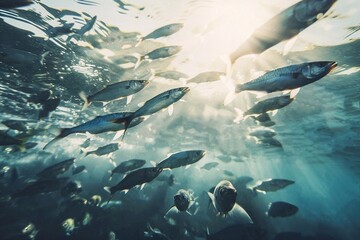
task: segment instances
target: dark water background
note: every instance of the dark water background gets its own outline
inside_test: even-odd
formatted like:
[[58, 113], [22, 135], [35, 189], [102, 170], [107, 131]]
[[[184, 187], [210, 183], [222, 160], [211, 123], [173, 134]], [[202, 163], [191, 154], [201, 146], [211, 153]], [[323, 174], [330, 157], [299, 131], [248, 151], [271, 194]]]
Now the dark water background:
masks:
[[[337, 69], [321, 80], [301, 89], [294, 102], [271, 117], [279, 144], [261, 144], [248, 133], [260, 126], [250, 117], [238, 123], [233, 122], [237, 115], [235, 108], [246, 110], [256, 102], [255, 94], [241, 93], [228, 105], [222, 104], [229, 91], [219, 77], [226, 69], [219, 55], [228, 54], [263, 20], [284, 8], [279, 1], [272, 4], [258, 1], [255, 7], [246, 1], [223, 3], [219, 1], [132, 1], [126, 4], [119, 1], [68, 1], [61, 3], [43, 1], [18, 9], [0, 9], [0, 38], [1, 50], [16, 49], [32, 53], [22, 60], [0, 57], [0, 121], [17, 120], [25, 123], [28, 133], [25, 140], [38, 145], [23, 152], [15, 146], [1, 147], [0, 165], [18, 169], [19, 178], [12, 184], [2, 177], [2, 198], [20, 189], [42, 169], [62, 160], [75, 157], [77, 166], [85, 165], [87, 171], [71, 177], [71, 170], [63, 175], [82, 183], [82, 191], [78, 196], [88, 200], [94, 195], [100, 195], [105, 203], [110, 196], [102, 187], [115, 185], [122, 178], [119, 174], [109, 182], [109, 171], [114, 167], [108, 157], [91, 155], [85, 158], [80, 146], [88, 137], [84, 134], [69, 136], [47, 150], [42, 150], [43, 146], [52, 139], [57, 128], [72, 127], [100, 115], [116, 112], [137, 110], [139, 104], [166, 90], [186, 85], [192, 88], [183, 100], [174, 104], [174, 113], [170, 116], [166, 111], [157, 113], [138, 126], [129, 130], [119, 149], [110, 156], [116, 164], [132, 158], [147, 159], [146, 167], [151, 167], [151, 161], [159, 162], [170, 153], [192, 149], [201, 149], [207, 152], [205, 157], [189, 168], [180, 168], [161, 173], [160, 177], [142, 188], [131, 189], [127, 194], [116, 193], [109, 205], [104, 207], [70, 201], [58, 192], [4, 201], [0, 205], [0, 239], [127, 239], [143, 239], [148, 224], [159, 229], [171, 239], [203, 239], [207, 229], [214, 232], [224, 227], [227, 221], [209, 222], [206, 213], [209, 201], [206, 192], [224, 178], [231, 181], [238, 190], [237, 202], [247, 211], [256, 224], [267, 231], [266, 239], [277, 239], [276, 234], [283, 232], [299, 232], [289, 239], [358, 239], [360, 222], [360, 74], [360, 44], [358, 32], [360, 7], [357, 1], [337, 1], [329, 17], [320, 21], [301, 33], [289, 53], [283, 54], [284, 43], [263, 53], [260, 57], [240, 59], [236, 66], [237, 82], [246, 82], [259, 72], [283, 66], [308, 61], [326, 60], [338, 62]], [[117, 100], [106, 105], [94, 104], [83, 111], [79, 92], [93, 93], [108, 84], [131, 79], [149, 79], [153, 71], [159, 73], [165, 71], [178, 71], [186, 75], [180, 79], [156, 77], [126, 105], [126, 100]], [[199, 212], [195, 215], [181, 215], [174, 226], [162, 218], [173, 204], [173, 196], [180, 188], [193, 190]], [[98, 17], [94, 27], [83, 36], [67, 41], [68, 35], [48, 38], [47, 33], [50, 28], [62, 24], [60, 20], [75, 24], [73, 29], [79, 29], [94, 15]], [[168, 45], [178, 45], [183, 47], [181, 52], [175, 56], [143, 63], [135, 69], [136, 53], [143, 55], [151, 50]], [[257, 181], [269, 178], [282, 178], [294, 180], [295, 184], [276, 192], [255, 195], [249, 190]], [[266, 216], [268, 204], [274, 201], [287, 201], [300, 208], [297, 214], [285, 218], [273, 218]], [[139, 37], [169, 23], [184, 23], [184, 28], [168, 37], [139, 42]], [[47, 101], [34, 103], [33, 98], [51, 89], [51, 99], [61, 98], [59, 106], [39, 121], [39, 116]], [[111, 143], [114, 135], [105, 133], [91, 137], [89, 150]], [[256, 14], [244, 14], [246, 7], [253, 10], [257, 5], [259, 17], [254, 20], [255, 27], [241, 31], [241, 27], [252, 24], [233, 22]], [[75, 230], [66, 232], [61, 225], [69, 218], [75, 219]], [[20, 232], [31, 223], [36, 227], [36, 234], [29, 236]], [[200, 168], [211, 161], [220, 164], [208, 171]], [[247, 175], [254, 180], [245, 185], [240, 179]], [[167, 180], [172, 173], [176, 183], [170, 187]], [[81, 224], [87, 213], [91, 216], [90, 223]], [[24, 132], [10, 129], [9, 134], [15, 136]], [[110, 232], [115, 233], [116, 238], [109, 237]], [[46, 52], [43, 63], [41, 57]]]

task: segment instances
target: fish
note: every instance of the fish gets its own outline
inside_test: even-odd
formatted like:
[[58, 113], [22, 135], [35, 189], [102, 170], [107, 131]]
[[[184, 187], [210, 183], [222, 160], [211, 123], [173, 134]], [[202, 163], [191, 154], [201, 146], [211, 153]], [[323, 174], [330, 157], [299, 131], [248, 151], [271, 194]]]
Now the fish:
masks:
[[77, 195], [83, 191], [82, 186], [80, 182], [78, 181], [69, 181], [61, 190], [61, 195], [65, 197], [71, 197]]
[[222, 72], [212, 71], [208, 72], [203, 72], [198, 74], [192, 78], [186, 81], [189, 82], [202, 83], [206, 83], [220, 80], [220, 77], [225, 75], [227, 73]]
[[34, 3], [32, 0], [1, 0], [0, 3], [0, 8], [10, 9], [13, 8], [22, 7], [27, 6]]
[[[124, 120], [128, 117], [133, 115], [133, 112], [119, 112], [121, 113], [116, 113], [99, 116], [89, 121], [74, 127], [70, 128], [65, 128], [58, 130], [61, 132], [57, 136], [43, 147], [44, 150], [59, 140], [71, 134], [78, 133], [86, 133], [97, 134], [107, 132], [113, 132], [123, 130], [125, 129], [125, 125], [123, 124]], [[141, 123], [145, 119], [141, 117], [136, 118], [132, 120], [131, 124], [127, 125], [128, 128], [133, 127]]]
[[13, 145], [18, 146], [24, 149], [25, 150], [24, 144], [25, 144], [26, 139], [18, 139], [10, 135], [5, 131], [1, 131], [0, 129], [0, 146], [9, 146]]
[[267, 138], [271, 138], [275, 136], [276, 136], [276, 132], [272, 129], [268, 128], [256, 128], [258, 129], [254, 129], [248, 133], [250, 134], [248, 135], [255, 137], [259, 139]]
[[187, 79], [188, 77], [189, 76], [184, 73], [176, 71], [165, 71], [161, 72], [155, 73], [155, 76], [164, 78], [169, 79], [178, 80], [183, 79]]
[[114, 123], [123, 123], [125, 127], [122, 139], [124, 139], [125, 134], [129, 126], [133, 120], [134, 119], [139, 118], [144, 116], [148, 116], [170, 106], [174, 103], [180, 100], [186, 93], [190, 91], [190, 88], [186, 87], [179, 87], [181, 88], [176, 88], [168, 90], [157, 95], [144, 103], [144, 105], [134, 112], [128, 116], [124, 118], [120, 118], [114, 121]]
[[26, 123], [25, 121], [13, 120], [12, 120], [8, 119], [10, 120], [5, 120], [1, 122], [3, 124], [10, 129], [16, 130], [22, 132], [26, 132], [28, 129], [26, 125]]
[[213, 168], [214, 168], [220, 164], [216, 162], [211, 162], [207, 163], [199, 169], [204, 169], [209, 170]]
[[116, 185], [112, 187], [104, 187], [104, 189], [112, 195], [118, 191], [124, 191], [126, 192], [132, 188], [138, 185], [142, 185], [150, 182], [154, 179], [162, 172], [162, 168], [158, 167], [151, 167], [147, 168], [141, 168], [133, 171], [128, 174]]
[[126, 161], [125, 161], [121, 163], [116, 167], [112, 170], [110, 171], [111, 175], [112, 178], [113, 174], [118, 173], [122, 174], [139, 168], [146, 164], [146, 160], [140, 159], [131, 159]]
[[26, 186], [20, 190], [16, 192], [11, 195], [11, 199], [15, 199], [16, 198], [30, 196], [47, 193], [54, 192], [59, 190], [65, 185], [69, 178], [65, 177], [63, 178], [45, 179], [41, 179], [37, 181], [31, 183]]
[[142, 55], [134, 54], [137, 58], [138, 59], [134, 67], [136, 69], [137, 69], [141, 62], [145, 60], [152, 61], [154, 60], [167, 58], [176, 54], [182, 50], [182, 47], [180, 46], [164, 46], [166, 47], [161, 47], [156, 49], [152, 51], [147, 53], [148, 54]]
[[299, 209], [298, 207], [292, 204], [286, 202], [280, 201], [276, 201], [278, 202], [271, 202], [269, 205], [269, 206], [268, 210], [266, 214], [271, 217], [286, 217], [291, 216], [297, 213]]
[[109, 154], [118, 150], [119, 148], [119, 143], [113, 143], [97, 148], [96, 150], [87, 152], [85, 153], [85, 157], [89, 155], [94, 154], [98, 156], [101, 156]]
[[76, 30], [76, 34], [81, 35], [79, 36], [83, 36], [84, 34], [92, 29], [97, 19], [97, 16], [95, 16], [90, 19], [90, 20], [86, 22], [86, 24], [81, 27], [77, 32]]
[[270, 114], [265, 113], [255, 116], [250, 116], [254, 119], [259, 122], [260, 122], [260, 124], [264, 123], [271, 122], [271, 119], [269, 115]]
[[149, 39], [157, 39], [162, 37], [166, 37], [171, 35], [177, 32], [181, 29], [183, 28], [184, 24], [182, 23], [172, 23], [174, 24], [169, 24], [161, 27], [148, 34], [140, 39], [141, 41]]
[[190, 190], [181, 189], [177, 191], [177, 192], [174, 196], [174, 204], [168, 211], [165, 215], [165, 217], [175, 212], [175, 213], [182, 212], [186, 212], [190, 215], [193, 215], [187, 210], [191, 207], [195, 200], [193, 197], [193, 192]]
[[230, 226], [226, 227], [223, 229], [215, 233], [211, 234], [210, 235], [206, 234], [206, 239], [209, 240], [240, 240], [264, 240], [267, 234], [267, 231], [259, 226], [255, 224], [252, 224], [249, 223], [245, 224], [237, 224]]
[[74, 25], [74, 23], [65, 23], [61, 26], [56, 27], [52, 27], [48, 29], [45, 31], [48, 36], [48, 37], [52, 38], [63, 35], [65, 35], [75, 32], [71, 29]]
[[47, 90], [42, 90], [36, 93], [30, 94], [32, 95], [28, 98], [28, 102], [35, 103], [44, 103], [50, 98], [53, 93], [52, 90], [46, 89]]
[[144, 234], [144, 239], [165, 240], [170, 240], [167, 236], [158, 229], [157, 228], [153, 229], [150, 224], [147, 224], [147, 227], [148, 231], [145, 231]]
[[71, 158], [66, 160], [65, 160], [50, 166], [37, 173], [37, 177], [41, 179], [47, 179], [56, 178], [56, 176], [65, 172], [72, 166], [75, 160], [75, 158]]
[[50, 112], [54, 111], [59, 105], [60, 103], [60, 99], [59, 97], [55, 97], [47, 100], [46, 102], [42, 103], [42, 107], [39, 113], [38, 119], [40, 119], [44, 118], [48, 116]]
[[40, 56], [31, 52], [15, 48], [5, 45], [0, 45], [0, 59], [3, 63], [12, 65], [13, 66], [23, 66], [25, 65], [30, 66], [34, 66], [34, 64], [39, 63], [43, 66], [45, 58], [47, 56], [49, 52], [48, 51], [40, 55]]
[[259, 139], [257, 142], [257, 144], [262, 144], [263, 146], [270, 147], [274, 147], [283, 148], [282, 143], [278, 140], [274, 138], [270, 137], [272, 138], [267, 138]]
[[299, 64], [290, 65], [272, 70], [257, 78], [243, 84], [237, 84], [235, 87], [235, 92], [237, 93], [248, 90], [251, 91], [263, 91], [269, 93], [277, 91], [292, 90], [299, 88], [312, 83], [319, 80], [325, 76], [329, 73], [336, 67], [337, 67], [337, 63], [333, 61], [316, 61], [312, 62], [307, 62]]
[[84, 165], [80, 165], [82, 166], [73, 167], [72, 171], [72, 175], [75, 175], [81, 173], [81, 172], [86, 171], [86, 167]]
[[243, 113], [241, 110], [236, 108], [237, 116], [235, 120], [233, 121], [237, 122], [247, 116], [252, 115], [258, 115], [283, 108], [291, 103], [294, 99], [289, 96], [291, 95], [287, 94], [285, 95], [279, 96], [266, 99], [258, 102], [252, 107]]
[[208, 196], [209, 196], [214, 207], [217, 211], [219, 216], [228, 216], [234, 218], [235, 222], [240, 223], [253, 223], [252, 219], [244, 209], [236, 203], [237, 191], [230, 181], [226, 180], [222, 180], [215, 186], [213, 192], [208, 192]]
[[303, 0], [289, 7], [273, 17], [257, 29], [254, 32], [240, 47], [230, 54], [230, 60], [233, 64], [239, 57], [251, 54], [259, 54], [277, 44], [283, 41], [294, 37], [319, 19], [320, 14], [325, 14], [337, 0]]
[[174, 153], [168, 156], [168, 157], [157, 164], [156, 163], [156, 167], [159, 167], [165, 169], [171, 169], [178, 168], [180, 167], [189, 165], [197, 162], [205, 156], [206, 152], [202, 150], [186, 150], [188, 151], [183, 151]]
[[258, 183], [254, 188], [253, 186], [253, 191], [266, 192], [274, 192], [282, 189], [290, 185], [295, 183], [295, 181], [286, 179], [269, 179], [258, 182]]
[[92, 102], [108, 102], [126, 97], [128, 97], [138, 92], [144, 88], [148, 85], [150, 81], [146, 80], [126, 80], [128, 81], [123, 81], [111, 84], [106, 86], [101, 90], [91, 95], [87, 96], [84, 92], [80, 92], [79, 94], [80, 98], [84, 101], [84, 104], [82, 110], [86, 109]]

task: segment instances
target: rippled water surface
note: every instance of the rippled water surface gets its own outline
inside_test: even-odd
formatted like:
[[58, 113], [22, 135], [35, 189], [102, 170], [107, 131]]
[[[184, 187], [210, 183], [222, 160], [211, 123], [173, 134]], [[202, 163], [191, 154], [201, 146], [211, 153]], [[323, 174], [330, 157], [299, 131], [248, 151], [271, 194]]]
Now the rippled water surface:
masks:
[[[230, 0], [154, 0], [150, 1], [90, 0], [37, 1], [24, 7], [4, 7], [7, 1], [0, 2], [0, 31], [0, 124], [1, 135], [0, 158], [0, 239], [149, 239], [320, 239], [353, 240], [359, 238], [360, 190], [360, 43], [359, 39], [360, 7], [358, 0], [339, 0], [314, 23], [299, 33], [262, 52], [239, 57], [229, 72], [228, 56], [245, 43], [249, 36], [270, 19], [298, 1]], [[301, 88], [291, 103], [283, 108], [267, 112], [270, 119], [263, 121], [242, 114], [258, 102], [283, 94], [246, 91], [234, 94], [234, 85], [242, 84], [276, 68], [312, 61], [336, 61], [337, 67], [321, 79]], [[43, 148], [65, 128], [70, 128], [107, 114], [136, 111], [150, 99], [163, 92], [186, 86], [191, 90], [178, 101], [144, 117], [139, 124], [124, 131], [95, 134], [88, 130], [65, 137]], [[114, 167], [130, 159], [142, 159], [146, 161], [140, 169], [153, 167], [171, 154], [190, 150], [201, 150], [207, 152], [198, 162], [172, 169], [162, 169], [161, 173], [146, 185], [110, 195], [103, 187], [114, 186], [123, 179], [124, 173], [109, 174]], [[251, 227], [230, 214], [219, 216], [208, 195], [209, 190], [222, 180], [229, 180], [237, 190], [236, 202], [246, 211], [253, 221]], [[82, 111], [84, 103], [80, 93], [90, 96], [112, 84], [129, 80], [149, 80], [145, 87], [131, 96], [104, 102], [92, 102]], [[180, 188], [188, 190], [193, 195], [189, 212], [174, 213], [170, 218], [167, 213], [174, 204], [174, 196]], [[298, 211], [290, 216], [272, 217], [268, 212], [269, 204], [278, 200], [297, 206]], [[296, 182], [279, 190], [265, 193], [256, 190], [256, 186], [269, 178], [290, 180]], [[38, 173], [45, 168], [70, 158], [75, 158], [69, 169], [63, 166], [44, 180]], [[48, 181], [41, 188], [19, 196], [20, 191], [36, 181]], [[174, 45], [174, 52], [148, 54], [153, 50]], [[63, 187], [70, 181], [81, 184], [81, 189], [71, 190]], [[119, 144], [103, 154], [94, 150], [109, 144]], [[153, 31], [169, 24], [177, 25], [178, 29]], [[290, 28], [290, 23], [285, 21], [283, 25], [273, 25], [274, 29]], [[74, 175], [74, 167], [85, 166], [86, 170]], [[63, 183], [50, 183], [66, 177]], [[237, 231], [228, 228], [237, 224]], [[215, 234], [225, 229], [218, 238]]]

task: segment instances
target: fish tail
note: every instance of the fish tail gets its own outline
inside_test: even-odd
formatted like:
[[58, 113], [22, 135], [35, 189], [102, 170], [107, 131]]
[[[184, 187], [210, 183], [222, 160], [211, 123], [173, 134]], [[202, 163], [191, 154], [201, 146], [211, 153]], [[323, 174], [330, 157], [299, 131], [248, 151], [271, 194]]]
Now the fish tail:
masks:
[[47, 51], [41, 55], [40, 64], [43, 65], [44, 65], [45, 58], [50, 52], [51, 51]]
[[131, 123], [133, 119], [132, 115], [131, 115], [127, 117], [122, 119], [118, 119], [112, 122], [122, 124], [124, 124], [124, 130], [121, 137], [121, 141], [123, 141], [127, 130], [129, 128], [130, 124]]
[[59, 130], [59, 134], [53, 139], [49, 142], [43, 147], [43, 150], [47, 149], [47, 148], [56, 142], [65, 137], [68, 135], [70, 135], [66, 132], [68, 129], [69, 128], [64, 128], [62, 129], [57, 129]]
[[113, 187], [105, 186], [104, 189], [106, 191], [109, 193], [110, 193], [111, 196], [108, 202], [110, 201], [114, 193], [116, 192], [114, 188]]
[[79, 97], [84, 101], [84, 104], [82, 108], [82, 111], [86, 109], [89, 105], [90, 104], [89, 99], [86, 95], [84, 91], [82, 91], [79, 93]]
[[245, 90], [244, 86], [242, 85], [244, 84], [236, 84], [235, 87], [235, 93], [239, 93]]

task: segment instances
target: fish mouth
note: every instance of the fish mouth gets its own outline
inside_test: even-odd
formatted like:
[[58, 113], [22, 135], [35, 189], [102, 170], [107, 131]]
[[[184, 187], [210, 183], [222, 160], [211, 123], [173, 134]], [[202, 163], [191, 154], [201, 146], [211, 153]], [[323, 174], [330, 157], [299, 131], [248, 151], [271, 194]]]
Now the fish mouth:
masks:
[[330, 62], [329, 65], [329, 72], [333, 71], [338, 65], [337, 62]]

